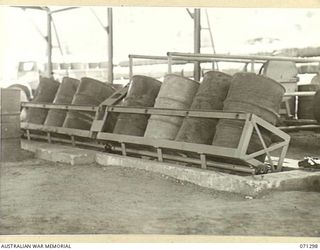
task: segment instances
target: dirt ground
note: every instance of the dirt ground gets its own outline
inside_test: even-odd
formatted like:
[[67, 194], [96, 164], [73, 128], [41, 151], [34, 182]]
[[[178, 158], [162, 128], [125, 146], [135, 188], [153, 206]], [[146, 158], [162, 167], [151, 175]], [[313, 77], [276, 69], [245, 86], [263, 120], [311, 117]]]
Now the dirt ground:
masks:
[[286, 157], [299, 160], [306, 156], [316, 157], [320, 157], [320, 132], [316, 133], [311, 131], [306, 131], [302, 132], [293, 132], [288, 134], [292, 137], [291, 138], [289, 149]]
[[[111, 166], [103, 167], [95, 164], [74, 166], [54, 163], [28, 157], [23, 161], [3, 163], [0, 169], [0, 234], [193, 234], [218, 235], [273, 236], [299, 236], [320, 237], [320, 196], [318, 192], [271, 192], [252, 199], [241, 195], [216, 191], [199, 187], [191, 184], [178, 181], [159, 174], [128, 168]], [[304, 136], [297, 135], [297, 143], [293, 143], [288, 155], [298, 159], [306, 153], [317, 153], [317, 147], [310, 147], [310, 151], [304, 151], [303, 147], [298, 147], [303, 141], [310, 142], [310, 135]], [[319, 138], [315, 138], [316, 146]]]

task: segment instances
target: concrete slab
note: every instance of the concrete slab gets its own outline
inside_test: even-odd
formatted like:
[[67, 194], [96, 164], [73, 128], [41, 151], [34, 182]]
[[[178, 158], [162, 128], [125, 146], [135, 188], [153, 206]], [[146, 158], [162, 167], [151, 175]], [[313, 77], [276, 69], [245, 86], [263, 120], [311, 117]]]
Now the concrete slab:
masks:
[[96, 155], [96, 162], [101, 165], [113, 165], [136, 168], [159, 173], [175, 178], [182, 181], [186, 181], [200, 186], [217, 190], [239, 193], [246, 195], [254, 196], [260, 193], [270, 190], [320, 190], [320, 172], [308, 172], [300, 170], [296, 170], [279, 173], [253, 176], [240, 176], [208, 170], [188, 167], [176, 164], [166, 163], [116, 155], [97, 152]]
[[34, 152], [37, 158], [55, 162], [67, 163], [68, 164], [75, 165], [90, 164], [95, 162], [95, 152], [90, 150], [86, 150], [78, 148], [75, 148], [68, 146], [53, 144], [43, 143], [34, 141], [30, 141], [22, 140], [21, 147], [26, 150]]
[[36, 157], [51, 161], [68, 163], [73, 165], [80, 164], [86, 164], [95, 162], [104, 166], [111, 165], [139, 169], [159, 173], [182, 181], [186, 181], [200, 186], [217, 190], [238, 193], [245, 195], [255, 196], [261, 193], [271, 190], [309, 190], [320, 191], [320, 171], [316, 172], [311, 172], [303, 170], [295, 170], [271, 174], [252, 176], [240, 176], [209, 170], [205, 170], [198, 168], [193, 168], [171, 163], [167, 163], [137, 158], [99, 152], [66, 146], [29, 141], [22, 140], [22, 146], [24, 149], [36, 152]]

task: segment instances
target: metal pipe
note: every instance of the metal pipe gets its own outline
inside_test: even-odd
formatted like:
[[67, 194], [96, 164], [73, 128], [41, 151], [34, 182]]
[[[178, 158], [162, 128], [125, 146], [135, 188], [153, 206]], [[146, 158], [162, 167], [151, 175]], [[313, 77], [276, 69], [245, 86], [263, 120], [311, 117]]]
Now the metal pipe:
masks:
[[[152, 114], [161, 115], [173, 116], [190, 117], [215, 118], [237, 119], [242, 120], [249, 119], [247, 118], [251, 115], [246, 113], [240, 112], [232, 112], [218, 111], [190, 110], [165, 109], [161, 108], [146, 108], [136, 107], [114, 106], [106, 106], [105, 112], [126, 113], [152, 115]], [[36, 103], [28, 102], [22, 102], [21, 105], [22, 107], [43, 108], [49, 109], [68, 110], [75, 110], [82, 111], [97, 112], [99, 108], [98, 106], [71, 105], [57, 104]]]
[[53, 77], [52, 66], [52, 34], [51, 27], [52, 17], [50, 12], [48, 10], [47, 12], [47, 53], [48, 59], [47, 64], [48, 62], [47, 71], [47, 75], [50, 79], [51, 78]]
[[299, 92], [289, 92], [284, 94], [285, 97], [294, 96], [314, 96], [316, 92], [314, 91], [303, 91]]
[[315, 120], [311, 119], [301, 119], [295, 120], [290, 119], [282, 121], [288, 126], [309, 125], [316, 125], [319, 123]]
[[174, 57], [180, 56], [178, 57], [200, 58], [211, 58], [216, 59], [221, 58], [240, 59], [255, 60], [253, 61], [260, 60], [268, 60], [287, 61], [291, 61], [299, 63], [303, 63], [320, 62], [320, 59], [316, 58], [312, 59], [308, 58], [288, 57], [271, 56], [267, 56], [247, 55], [238, 55], [218, 54], [209, 54], [191, 53], [171, 52], [166, 53], [173, 56]]
[[36, 10], [47, 11], [47, 9], [43, 7], [33, 6], [9, 6], [15, 8], [28, 9], [32, 9]]
[[[74, 137], [75, 136], [70, 136], [70, 140], [61, 138], [58, 138], [51, 135], [51, 142], [57, 142], [69, 144], [72, 144], [72, 146], [81, 145], [81, 146], [92, 147], [94, 148], [103, 150], [104, 149], [104, 145], [94, 143], [77, 141], [75, 139], [73, 142], [72, 137]], [[42, 139], [46, 141], [48, 141], [48, 139], [47, 135], [31, 134], [33, 133], [29, 134], [30, 138], [38, 139]], [[23, 135], [24, 136], [28, 136], [25, 132]]]
[[100, 108], [97, 106], [89, 106], [75, 105], [69, 104], [71, 105], [57, 104], [38, 103], [26, 102], [21, 102], [21, 107], [26, 107], [26, 108], [30, 107], [35, 108], [56, 109], [61, 110], [75, 110], [82, 111], [95, 112]]
[[[194, 53], [200, 53], [201, 45], [201, 20], [200, 9], [194, 9], [194, 13], [193, 17], [194, 21]], [[201, 71], [200, 64], [199, 62], [195, 62], [194, 65], [194, 80], [199, 81], [200, 79], [200, 73]]]
[[278, 129], [281, 129], [283, 131], [287, 131], [287, 132], [291, 131], [308, 130], [316, 130], [320, 129], [320, 125], [303, 125], [299, 126], [292, 126], [282, 127], [278, 127]]
[[50, 13], [52, 14], [65, 11], [80, 8], [78, 7], [67, 7], [69, 8], [65, 8], [51, 11]]
[[131, 81], [133, 74], [133, 59], [132, 56], [131, 58], [129, 54], [129, 78]]
[[[207, 160], [207, 166], [229, 170], [243, 172], [251, 174], [255, 174], [255, 169], [253, 168], [248, 167], [234, 164], [229, 164], [220, 162], [210, 161]], [[199, 160], [194, 158], [186, 157], [179, 156], [166, 154], [162, 154], [162, 155], [164, 159], [173, 160], [179, 162], [183, 162], [201, 165], [201, 161], [199, 158]], [[153, 152], [142, 150], [127, 148], [126, 147], [126, 152], [128, 153], [140, 155], [153, 157], [158, 158], [158, 154]], [[113, 150], [121, 152], [122, 148], [121, 147], [113, 146], [112, 148]]]
[[126, 113], [152, 115], [163, 115], [172, 116], [191, 117], [214, 118], [236, 119], [243, 120], [250, 119], [248, 118], [252, 115], [247, 113], [241, 112], [234, 112], [218, 111], [220, 110], [215, 111], [193, 110], [179, 110], [175, 109], [155, 108], [146, 108], [118, 106], [107, 106], [106, 108], [106, 112]]
[[146, 55], [130, 54], [128, 56], [129, 58], [144, 59], [149, 59], [162, 60], [167, 61], [168, 59], [168, 57], [166, 56], [160, 56]]
[[113, 83], [113, 15], [112, 8], [108, 8], [107, 12], [108, 14], [108, 81], [109, 83]]
[[63, 57], [64, 55], [60, 40], [59, 36], [55, 23], [53, 19], [53, 16], [52, 19], [52, 24], [54, 29], [55, 35], [55, 36], [57, 40], [58, 45], [61, 56]]
[[[143, 55], [132, 54], [128, 56], [129, 58], [129, 67], [130, 65], [130, 59], [141, 59], [160, 60], [167, 61], [168, 63], [168, 73], [172, 72], [171, 71], [171, 66], [175, 64], [182, 64], [191, 63], [196, 61], [204, 63], [210, 63], [225, 62], [246, 63], [251, 63], [252, 61], [253, 60], [245, 59], [225, 58], [220, 58], [216, 59], [212, 58], [194, 58], [186, 57], [178, 56], [180, 57], [163, 56]], [[264, 60], [255, 60], [255, 63], [263, 63], [266, 61]]]

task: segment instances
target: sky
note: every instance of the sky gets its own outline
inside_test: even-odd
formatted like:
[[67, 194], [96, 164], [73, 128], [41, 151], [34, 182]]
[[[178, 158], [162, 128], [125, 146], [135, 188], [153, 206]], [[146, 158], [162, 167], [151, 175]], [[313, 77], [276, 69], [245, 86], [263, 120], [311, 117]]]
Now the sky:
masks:
[[[207, 11], [216, 51], [218, 53], [245, 54], [269, 51], [283, 48], [316, 46], [320, 46], [320, 9], [291, 9], [217, 8], [208, 8]], [[185, 8], [175, 7], [118, 7], [113, 9], [114, 25], [114, 62], [127, 60], [129, 54], [166, 55], [167, 51], [193, 52], [193, 22]], [[107, 34], [97, 19], [95, 15], [99, 17], [103, 25], [107, 25], [107, 7], [83, 7], [81, 8], [54, 14], [53, 19], [62, 47], [63, 57], [57, 47], [57, 38], [53, 37], [54, 48], [53, 61], [107, 61]], [[46, 43], [32, 23], [36, 24], [41, 34], [46, 34], [46, 16], [44, 12], [35, 10], [22, 11], [20, 8], [0, 7], [0, 29], [1, 35], [0, 56], [0, 63], [1, 69], [0, 78], [15, 72], [15, 65], [20, 60], [40, 60], [45, 61], [46, 55]], [[202, 30], [202, 53], [212, 52], [208, 30]], [[201, 12], [203, 29], [208, 26], [204, 8]]]

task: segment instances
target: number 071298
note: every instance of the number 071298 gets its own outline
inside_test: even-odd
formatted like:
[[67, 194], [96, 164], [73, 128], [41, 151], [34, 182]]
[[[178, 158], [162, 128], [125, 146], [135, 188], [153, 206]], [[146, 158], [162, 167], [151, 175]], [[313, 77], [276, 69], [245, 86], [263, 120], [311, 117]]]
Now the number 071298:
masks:
[[300, 248], [303, 249], [318, 249], [318, 244], [300, 244]]

